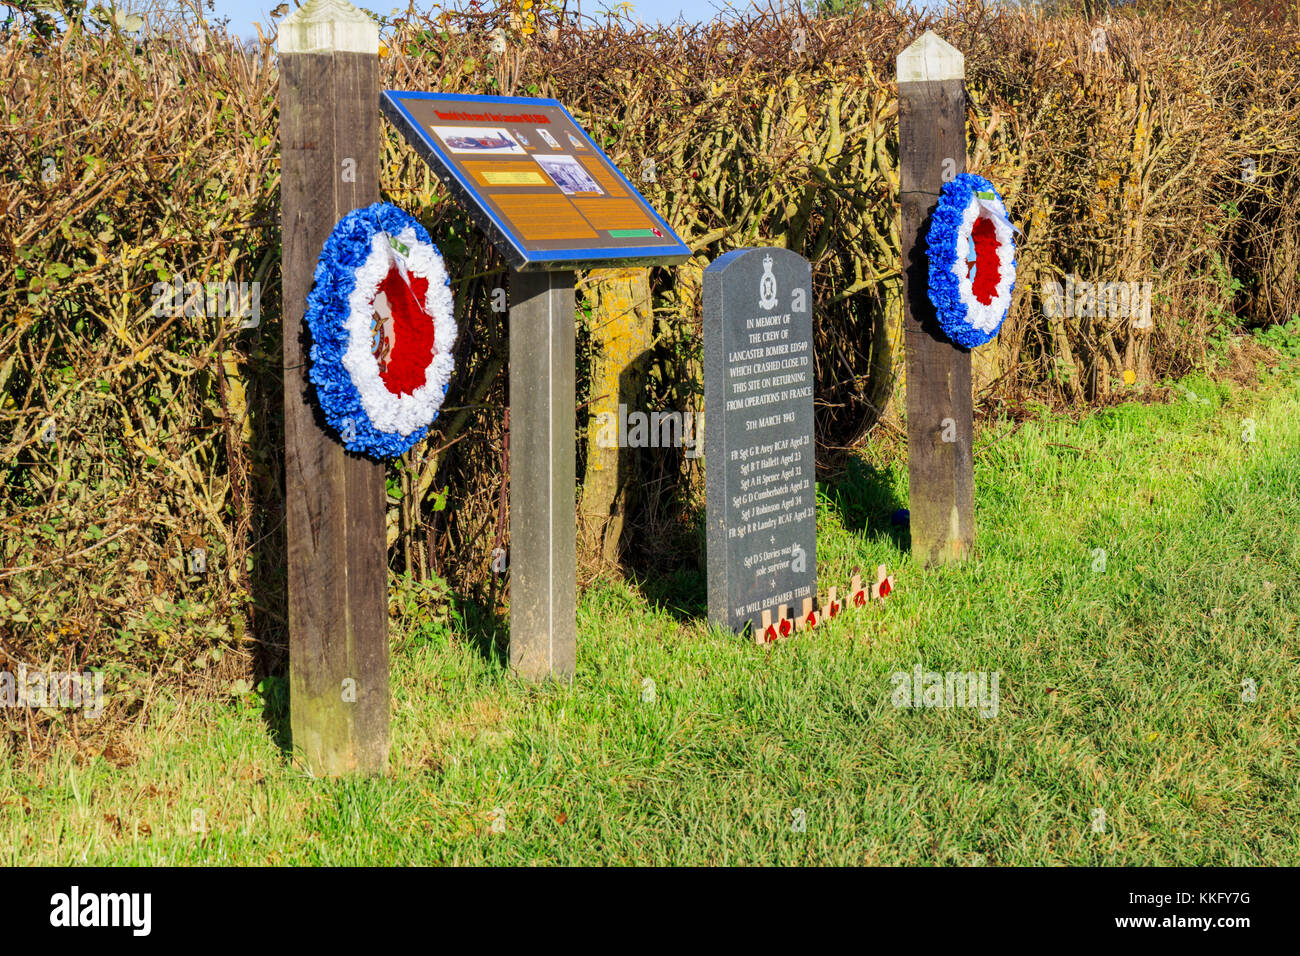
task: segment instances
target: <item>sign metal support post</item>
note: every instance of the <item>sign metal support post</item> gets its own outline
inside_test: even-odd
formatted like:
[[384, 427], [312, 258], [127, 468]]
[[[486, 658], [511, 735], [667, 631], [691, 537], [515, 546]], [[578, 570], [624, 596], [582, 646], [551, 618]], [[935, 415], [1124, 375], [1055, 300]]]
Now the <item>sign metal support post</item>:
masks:
[[531, 679], [573, 679], [576, 657], [575, 277], [573, 271], [512, 272], [510, 290], [509, 371], [511, 446], [509, 473], [511, 560], [510, 666], [518, 675]]

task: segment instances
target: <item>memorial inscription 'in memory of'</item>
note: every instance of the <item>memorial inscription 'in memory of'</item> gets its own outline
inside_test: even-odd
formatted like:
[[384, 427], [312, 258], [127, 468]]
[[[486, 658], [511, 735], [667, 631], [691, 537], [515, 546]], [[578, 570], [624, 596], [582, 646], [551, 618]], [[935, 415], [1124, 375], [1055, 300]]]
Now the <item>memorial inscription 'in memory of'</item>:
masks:
[[759, 624], [763, 610], [789, 604], [795, 613], [816, 592], [811, 269], [806, 259], [786, 249], [737, 250], [718, 259], [704, 273], [705, 429], [709, 619], [737, 631]]

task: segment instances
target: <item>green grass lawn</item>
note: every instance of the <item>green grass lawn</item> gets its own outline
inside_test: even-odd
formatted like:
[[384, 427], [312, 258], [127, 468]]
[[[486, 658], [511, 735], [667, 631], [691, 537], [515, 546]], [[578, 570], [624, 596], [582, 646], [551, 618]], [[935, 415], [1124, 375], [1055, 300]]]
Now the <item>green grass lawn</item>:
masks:
[[[563, 863], [696, 864], [1295, 864], [1300, 861], [1300, 663], [1296, 631], [1300, 573], [1300, 385], [1284, 375], [1260, 391], [1235, 390], [1195, 378], [1171, 405], [1116, 407], [1075, 422], [1057, 418], [984, 428], [976, 442], [977, 550], [964, 566], [923, 572], [905, 555], [888, 515], [906, 503], [906, 463], [882, 462], [869, 447], [839, 483], [819, 489], [819, 558], [821, 585], [846, 586], [853, 566], [890, 565], [897, 587], [887, 601], [775, 646], [759, 647], [709, 629], [702, 620], [703, 578], [597, 586], [580, 600], [578, 674], [573, 686], [536, 688], [516, 680], [452, 625], [430, 624], [394, 633], [392, 774], [386, 779], [311, 780], [277, 749], [256, 693], [222, 703], [158, 698], [143, 729], [126, 733], [126, 766], [58, 754], [41, 762], [19, 756], [0, 768], [0, 863], [471, 864]], [[894, 708], [892, 675], [919, 665], [928, 671], [998, 672], [999, 710]], [[656, 685], [652, 703], [641, 700], [646, 678]]]

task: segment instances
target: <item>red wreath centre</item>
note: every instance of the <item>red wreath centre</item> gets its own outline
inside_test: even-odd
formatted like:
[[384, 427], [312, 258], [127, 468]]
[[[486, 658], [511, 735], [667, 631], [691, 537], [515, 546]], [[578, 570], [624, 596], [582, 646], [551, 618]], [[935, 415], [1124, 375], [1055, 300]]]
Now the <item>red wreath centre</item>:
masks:
[[[373, 351], [379, 366], [381, 380], [389, 392], [395, 395], [412, 394], [426, 383], [426, 373], [433, 357], [435, 337], [434, 320], [425, 308], [429, 282], [423, 277], [404, 275], [395, 262], [379, 286], [375, 298], [376, 311], [372, 319]], [[381, 314], [385, 307], [388, 315]]]
[[981, 216], [974, 223], [972, 229], [972, 239], [976, 257], [974, 265], [975, 273], [972, 284], [972, 295], [983, 305], [990, 304], [995, 296], [1000, 278], [998, 254], [999, 245], [993, 222], [990, 218]]

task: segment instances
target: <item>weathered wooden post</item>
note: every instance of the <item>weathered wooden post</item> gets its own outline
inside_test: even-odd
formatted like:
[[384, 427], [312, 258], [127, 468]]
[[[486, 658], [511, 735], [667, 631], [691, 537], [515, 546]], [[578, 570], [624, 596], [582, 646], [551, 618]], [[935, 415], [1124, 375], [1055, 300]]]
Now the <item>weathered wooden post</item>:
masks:
[[389, 743], [389, 708], [384, 464], [349, 452], [318, 423], [302, 321], [316, 263], [326, 238], [342, 216], [379, 199], [378, 29], [371, 18], [342, 0], [311, 0], [284, 21], [279, 33], [285, 458], [290, 660], [290, 702], [293, 743], [313, 773], [386, 772]]
[[971, 351], [951, 343], [940, 331], [928, 292], [927, 228], [944, 182], [966, 170], [964, 60], [960, 52], [929, 30], [898, 56], [901, 246], [904, 282], [909, 471], [909, 501], [912, 553], [926, 565], [962, 559], [975, 543], [974, 504]]
[[579, 553], [606, 567], [618, 562], [626, 515], [639, 497], [633, 455], [607, 439], [608, 423], [618, 424], [630, 398], [641, 395], [647, 376], [648, 359], [654, 341], [654, 319], [649, 270], [642, 268], [592, 270], [588, 275], [586, 289], [591, 305], [590, 393], [585, 472], [581, 484]]

